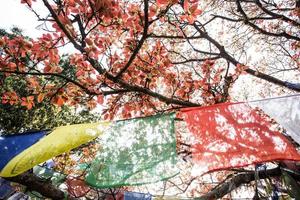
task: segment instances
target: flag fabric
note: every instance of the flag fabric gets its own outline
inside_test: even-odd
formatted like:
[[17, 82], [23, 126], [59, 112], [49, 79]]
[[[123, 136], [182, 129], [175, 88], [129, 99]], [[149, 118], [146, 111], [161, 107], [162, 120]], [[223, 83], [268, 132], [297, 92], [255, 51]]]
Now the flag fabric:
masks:
[[73, 197], [78, 198], [85, 196], [90, 190], [90, 189], [83, 180], [78, 179], [74, 178], [67, 178], [66, 182], [67, 188], [68, 193], [73, 196]]
[[135, 192], [131, 192], [125, 191], [124, 196], [124, 200], [150, 200], [152, 199], [152, 195], [150, 194]]
[[300, 145], [300, 95], [298, 94], [294, 95], [274, 98], [266, 99], [255, 101], [249, 102], [249, 105], [253, 107], [257, 107], [259, 108], [265, 113], [274, 119], [287, 131], [286, 133], [294, 140]]
[[105, 196], [105, 200], [124, 200], [124, 192], [122, 191], [120, 191], [115, 194], [114, 195], [110, 194], [106, 194]]
[[83, 144], [88, 142], [102, 134], [103, 130], [110, 122], [99, 122], [101, 123], [82, 124], [72, 125], [59, 127], [54, 130], [48, 135], [44, 137], [36, 143], [34, 144], [17, 155], [10, 161], [7, 164], [2, 170], [0, 175], [3, 177], [10, 177], [18, 175], [32, 168], [37, 165], [46, 161], [53, 157], [57, 156], [65, 152], [67, 152]]
[[22, 134], [18, 134], [5, 136], [0, 136], [0, 170], [5, 167], [5, 166], [10, 160], [23, 151], [35, 143], [44, 136], [46, 132], [44, 131], [40, 131], [38, 132], [30, 132]]
[[119, 187], [129, 185], [138, 185], [163, 180], [172, 177], [178, 173], [175, 165], [177, 156], [176, 151], [176, 140], [174, 130], [174, 121], [175, 115], [173, 112], [172, 114], [160, 115], [114, 122], [107, 130], [103, 136], [99, 138], [100, 148], [95, 160], [91, 165], [91, 166], [86, 177], [86, 182], [94, 187], [101, 188]]
[[106, 194], [105, 200], [136, 200], [152, 200], [152, 195], [148, 193], [146, 194], [147, 193], [134, 192], [128, 191], [120, 192], [122, 191], [115, 193], [114, 198], [111, 194], [107, 195]]
[[199, 175], [208, 172], [219, 170], [246, 166], [250, 164], [276, 160], [300, 160], [300, 156], [293, 145], [280, 132], [276, 131], [266, 116], [260, 112], [251, 108], [247, 103], [225, 103], [212, 106], [182, 109], [182, 116], [191, 134], [191, 141], [193, 141], [191, 145], [192, 157], [197, 166], [197, 174]]
[[27, 195], [21, 192], [17, 192], [15, 193], [6, 200], [30, 200], [31, 199], [30, 196]]
[[10, 195], [11, 197], [11, 194], [15, 192], [14, 188], [10, 185], [10, 182], [5, 180], [5, 179], [0, 178], [0, 199], [7, 199]]
[[175, 196], [156, 196], [151, 199], [156, 200], [195, 200], [198, 198], [186, 198]]
[[[177, 157], [176, 148], [176, 140], [174, 128], [175, 113], [111, 122], [103, 122], [88, 124], [81, 124], [58, 127], [45, 137], [46, 131], [33, 132], [9, 136], [0, 136], [0, 177], [10, 177], [18, 175], [51, 158], [73, 149], [96, 138], [100, 148], [95, 159], [92, 163], [86, 163], [87, 173], [85, 180], [89, 185], [99, 188], [106, 188], [145, 184], [167, 179], [174, 176], [178, 173], [176, 166]], [[271, 117], [283, 127], [288, 135], [300, 144], [300, 95], [293, 95], [289, 96], [267, 99], [245, 103], [227, 103], [204, 107], [186, 108], [181, 110], [180, 115], [184, 120], [190, 133], [192, 157], [196, 165], [195, 171], [197, 175], [212, 171], [240, 167], [263, 162], [278, 160], [285, 160], [300, 161], [300, 155], [290, 141], [281, 133], [277, 129], [277, 124], [272, 122], [269, 117]], [[49, 176], [53, 171], [45, 170], [41, 176]], [[58, 183], [66, 178], [59, 176]]]
[[47, 167], [43, 167], [38, 165], [34, 167], [33, 168], [33, 173], [41, 178], [51, 180], [52, 184], [58, 186], [64, 182], [66, 178], [66, 175], [55, 171], [54, 170]]

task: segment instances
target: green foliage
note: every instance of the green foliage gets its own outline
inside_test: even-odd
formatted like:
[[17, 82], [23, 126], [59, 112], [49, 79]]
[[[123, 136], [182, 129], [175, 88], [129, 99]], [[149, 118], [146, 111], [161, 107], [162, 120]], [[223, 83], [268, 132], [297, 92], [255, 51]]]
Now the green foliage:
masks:
[[89, 122], [98, 121], [99, 117], [90, 113], [89, 111], [85, 110], [80, 112], [76, 112], [75, 108], [66, 106], [59, 108], [54, 105], [44, 103], [38, 105], [31, 110], [27, 110], [26, 108], [18, 106], [13, 106], [6, 104], [0, 104], [0, 114], [1, 112], [0, 121], [0, 133], [5, 134], [11, 134], [19, 132], [24, 132], [34, 130], [38, 130], [51, 129], [60, 126], [70, 124], [85, 123]]

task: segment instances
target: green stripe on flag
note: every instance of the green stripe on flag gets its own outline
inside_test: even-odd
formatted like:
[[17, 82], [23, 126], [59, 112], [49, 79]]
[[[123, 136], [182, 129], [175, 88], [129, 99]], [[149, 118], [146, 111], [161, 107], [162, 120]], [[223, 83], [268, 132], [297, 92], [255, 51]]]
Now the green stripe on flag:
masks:
[[178, 173], [176, 166], [177, 157], [176, 150], [176, 139], [174, 129], [174, 123], [175, 113], [170, 114], [158, 115], [144, 118], [140, 118], [114, 122], [107, 130], [102, 137], [99, 137], [100, 149], [86, 176], [86, 182], [94, 187], [101, 188], [117, 187], [129, 185], [137, 185], [155, 182], [173, 177]]

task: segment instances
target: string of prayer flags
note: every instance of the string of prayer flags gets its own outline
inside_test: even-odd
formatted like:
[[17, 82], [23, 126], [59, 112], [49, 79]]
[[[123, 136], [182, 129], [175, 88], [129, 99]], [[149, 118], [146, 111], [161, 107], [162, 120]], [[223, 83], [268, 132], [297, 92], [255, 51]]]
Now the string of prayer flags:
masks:
[[48, 135], [44, 137], [36, 143], [34, 144], [17, 155], [11, 160], [7, 164], [2, 170], [0, 175], [3, 177], [10, 177], [18, 175], [32, 168], [37, 165], [46, 161], [65, 152], [67, 152], [83, 144], [88, 142], [102, 134], [103, 130], [110, 122], [99, 122], [101, 123], [82, 124], [72, 125], [59, 127], [54, 130]]
[[103, 136], [99, 138], [100, 148], [94, 161], [89, 169], [86, 178], [87, 183], [94, 187], [101, 188], [119, 187], [129, 185], [138, 185], [163, 180], [172, 177], [178, 173], [178, 171], [175, 166], [177, 157], [176, 150], [176, 140], [174, 130], [174, 121], [175, 115], [173, 112], [172, 114], [160, 115], [142, 118], [131, 119], [112, 123]]
[[125, 191], [124, 196], [124, 200], [150, 200], [152, 199], [152, 195], [150, 194], [135, 192], [131, 192]]
[[[96, 156], [92, 163], [86, 160], [77, 167], [86, 173], [85, 181], [90, 185], [97, 188], [107, 188], [150, 183], [170, 178], [178, 173], [176, 166], [177, 157], [176, 148], [176, 140], [174, 128], [175, 113], [111, 122], [103, 122], [88, 124], [82, 124], [58, 127], [45, 137], [47, 131], [34, 132], [9, 136], [0, 136], [0, 177], [10, 177], [18, 175], [34, 167], [34, 172], [40, 176], [51, 178], [52, 183], [59, 184], [65, 180], [66, 176], [56, 176], [54, 171], [49, 169], [40, 170], [35, 166], [63, 153], [78, 147], [97, 138], [96, 143], [91, 143], [100, 147]], [[258, 163], [277, 160], [289, 160], [300, 161], [300, 155], [290, 141], [282, 133], [278, 131], [280, 127], [274, 121], [279, 122], [289, 136], [300, 144], [300, 95], [267, 99], [245, 103], [227, 103], [210, 106], [193, 108], [186, 108], [181, 110], [180, 114], [187, 126], [190, 137], [187, 145], [191, 150], [193, 160], [196, 164], [192, 174], [201, 175], [208, 172], [245, 166]], [[70, 191], [75, 188], [79, 191], [83, 182], [69, 182]], [[47, 166], [52, 167], [54, 162], [48, 162]], [[75, 197], [82, 195], [81, 194], [73, 192]], [[268, 117], [273, 117], [273, 121]]]
[[35, 143], [45, 135], [45, 131], [42, 131], [38, 132], [31, 132], [23, 134], [10, 135], [4, 136], [0, 136], [0, 170], [5, 167], [5, 166], [10, 160], [23, 151]]
[[260, 112], [251, 108], [247, 103], [225, 103], [204, 107], [190, 108], [182, 109], [182, 116], [187, 125], [188, 129], [192, 136], [191, 143], [192, 158], [197, 165], [195, 172], [198, 175], [208, 172], [224, 169], [246, 166], [251, 164], [277, 160], [300, 160], [300, 156], [293, 145], [279, 132], [274, 129], [268, 119]]
[[292, 95], [290, 96], [280, 97], [260, 100], [251, 102], [249, 102], [249, 105], [253, 107], [257, 107], [274, 119], [287, 130], [286, 134], [292, 137], [292, 139], [296, 141], [299, 145], [300, 143], [300, 131], [299, 133], [300, 127], [300, 95]]

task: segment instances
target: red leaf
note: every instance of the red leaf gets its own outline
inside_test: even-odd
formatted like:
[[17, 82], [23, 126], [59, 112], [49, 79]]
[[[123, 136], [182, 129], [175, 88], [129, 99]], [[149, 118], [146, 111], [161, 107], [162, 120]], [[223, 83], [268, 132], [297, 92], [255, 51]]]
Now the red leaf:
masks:
[[27, 97], [22, 97], [22, 101], [21, 104], [22, 106], [26, 106], [29, 111], [34, 105], [34, 101], [33, 103], [34, 99], [34, 96], [29, 96]]
[[178, 0], [157, 0], [157, 2], [158, 6], [162, 6], [172, 4], [178, 3]]
[[102, 104], [103, 104], [104, 100], [104, 99], [103, 95], [98, 95], [97, 98], [97, 103]]
[[56, 103], [58, 106], [62, 106], [65, 102], [65, 100], [60, 96], [58, 96], [57, 99]]
[[37, 99], [38, 103], [41, 103], [43, 100], [45, 96], [45, 94], [43, 93], [41, 93], [39, 94]]

